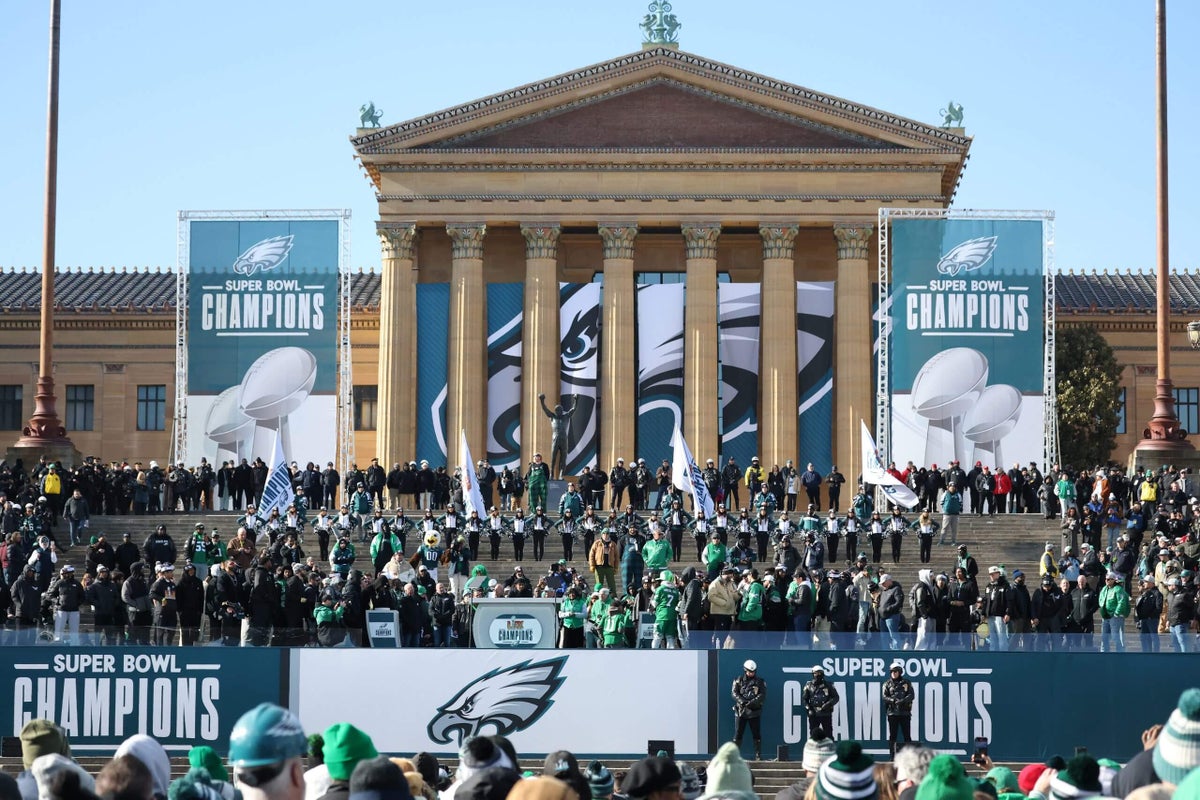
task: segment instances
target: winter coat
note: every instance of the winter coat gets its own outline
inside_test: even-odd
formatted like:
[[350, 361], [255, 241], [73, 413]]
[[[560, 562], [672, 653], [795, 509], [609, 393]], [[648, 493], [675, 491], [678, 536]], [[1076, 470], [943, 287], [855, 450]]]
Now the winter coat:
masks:
[[55, 580], [47, 590], [43, 601], [56, 611], [71, 612], [78, 612], [85, 601], [85, 591], [80, 583], [72, 577]]
[[902, 613], [904, 605], [904, 593], [900, 583], [893, 581], [891, 588], [883, 588], [880, 593], [878, 611], [881, 620], [893, 617]]

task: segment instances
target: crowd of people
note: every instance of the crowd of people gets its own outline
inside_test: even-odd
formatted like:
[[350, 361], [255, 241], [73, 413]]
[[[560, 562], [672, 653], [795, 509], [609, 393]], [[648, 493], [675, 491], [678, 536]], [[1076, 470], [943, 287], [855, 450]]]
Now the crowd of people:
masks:
[[[187, 773], [172, 781], [170, 758], [161, 743], [143, 733], [128, 738], [94, 777], [73, 759], [66, 731], [49, 720], [32, 719], [19, 732], [23, 771], [14, 777], [0, 772], [0, 800], [371, 800], [719, 800], [758, 800], [753, 766], [743, 758], [739, 742], [725, 742], [707, 763], [690, 764], [662, 751], [617, 770], [595, 759], [585, 765], [568, 749], [548, 753], [539, 769], [525, 769], [512, 741], [501, 735], [466, 737], [453, 764], [424, 751], [410, 758], [381, 755], [367, 730], [343, 721], [309, 737], [293, 712], [266, 702], [242, 715], [231, 729], [227, 761], [206, 745], [190, 748]], [[833, 741], [819, 718], [810, 718], [811, 732], [804, 746], [799, 779], [776, 794], [776, 800], [1075, 800], [1106, 797], [1140, 800], [1195, 800], [1200, 794], [1200, 690], [1188, 689], [1164, 722], [1141, 733], [1141, 751], [1124, 763], [1078, 751], [1070, 760], [1059, 756], [1013, 768], [996, 765], [980, 750], [968, 763], [908, 741], [886, 762], [874, 760], [857, 740]], [[755, 680], [751, 663], [733, 687], [736, 699], [740, 683]], [[406, 724], [401, 720], [374, 724]]]

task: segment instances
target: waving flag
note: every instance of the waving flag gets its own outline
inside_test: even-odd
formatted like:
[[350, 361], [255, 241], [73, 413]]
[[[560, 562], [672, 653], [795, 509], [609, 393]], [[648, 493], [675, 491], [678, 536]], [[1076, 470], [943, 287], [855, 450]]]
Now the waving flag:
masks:
[[479, 486], [474, 464], [464, 430], [460, 430], [461, 446], [460, 450], [462, 462], [460, 466], [465, 509], [468, 513], [472, 509], [478, 512], [480, 518], [486, 517], [487, 512]]
[[862, 441], [862, 474], [864, 483], [877, 485], [890, 501], [910, 509], [918, 504], [918, 496], [901, 481], [885, 470], [879, 459], [873, 438], [864, 422], [860, 420]]
[[672, 482], [680, 491], [692, 493], [694, 511], [704, 509], [706, 517], [712, 517], [714, 510], [713, 500], [702, 477], [702, 473], [685, 441], [679, 428], [675, 428], [672, 440], [673, 451], [672, 472]]
[[270, 510], [277, 508], [282, 516], [290, 505], [295, 501], [295, 494], [283, 451], [281, 434], [276, 431], [274, 453], [270, 466], [258, 510], [260, 514], [269, 515]]

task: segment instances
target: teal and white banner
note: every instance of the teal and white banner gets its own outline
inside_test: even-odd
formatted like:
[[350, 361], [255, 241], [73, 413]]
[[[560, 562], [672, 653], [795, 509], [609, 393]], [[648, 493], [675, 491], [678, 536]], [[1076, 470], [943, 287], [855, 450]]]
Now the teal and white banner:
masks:
[[899, 463], [945, 464], [953, 460], [1007, 468], [1015, 462], [1041, 461], [1044, 450], [1044, 323], [1045, 317], [1043, 220], [984, 219], [897, 219], [891, 222], [892, 288], [890, 456]]
[[30, 719], [49, 719], [65, 729], [75, 754], [111, 753], [126, 738], [139, 733], [154, 737], [171, 753], [185, 754], [193, 745], [206, 744], [224, 754], [234, 724], [241, 715], [263, 701], [281, 702], [284, 651], [276, 648], [93, 648], [63, 647], [7, 647], [0, 668], [0, 684], [9, 689], [0, 693], [0, 720], [5, 720], [3, 736], [15, 738]]
[[724, 467], [730, 457], [734, 457], [739, 465], [746, 467], [758, 451], [758, 421], [757, 414], [759, 393], [761, 308], [761, 283], [718, 283], [718, 341], [720, 368], [721, 454], [701, 453], [701, 459], [714, 458], [719, 469]]
[[179, 219], [188, 243], [186, 270], [188, 274], [187, 319], [187, 452], [179, 457], [191, 464], [206, 456], [210, 462], [269, 456], [278, 431], [287, 460], [326, 462], [336, 457], [338, 360], [337, 345], [339, 270], [343, 217], [322, 219], [230, 213], [229, 218], [192, 218], [184, 211]]
[[563, 408], [576, 407], [567, 430], [568, 452], [565, 474], [578, 475], [584, 466], [596, 467], [599, 447], [598, 379], [599, 367], [601, 299], [602, 285], [596, 282], [586, 283], [560, 283], [560, 395]]
[[506, 466], [517, 468], [520, 464], [520, 438], [523, 314], [524, 285], [520, 283], [494, 283], [487, 286], [487, 348], [488, 370], [487, 401], [488, 413], [487, 438], [487, 459], [498, 472]]
[[832, 446], [834, 382], [833, 368], [835, 295], [833, 282], [796, 282], [796, 321], [799, 417], [798, 429], [799, 439], [797, 469], [803, 471], [807, 462], [812, 462], [819, 472], [827, 473], [832, 465]]
[[634, 455], [644, 458], [652, 476], [663, 460], [670, 461], [673, 430], [683, 426], [684, 340], [684, 312], [685, 288], [683, 284], [653, 284], [638, 286], [636, 298], [637, 322], [638, 390], [637, 451]]

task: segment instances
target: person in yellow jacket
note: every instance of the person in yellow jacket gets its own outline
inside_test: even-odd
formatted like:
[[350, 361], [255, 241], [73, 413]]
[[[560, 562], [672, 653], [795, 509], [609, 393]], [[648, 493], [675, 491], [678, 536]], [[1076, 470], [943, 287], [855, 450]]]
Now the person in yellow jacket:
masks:
[[751, 466], [746, 469], [744, 477], [744, 481], [749, 493], [749, 497], [753, 498], [758, 491], [765, 478], [765, 473], [761, 465], [759, 458], [756, 456], [752, 458]]
[[1059, 572], [1054, 553], [1054, 545], [1047, 543], [1043, 554], [1039, 563], [1039, 573], [1041, 577], [1049, 576], [1057, 582]]

